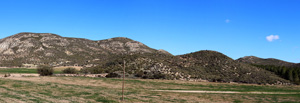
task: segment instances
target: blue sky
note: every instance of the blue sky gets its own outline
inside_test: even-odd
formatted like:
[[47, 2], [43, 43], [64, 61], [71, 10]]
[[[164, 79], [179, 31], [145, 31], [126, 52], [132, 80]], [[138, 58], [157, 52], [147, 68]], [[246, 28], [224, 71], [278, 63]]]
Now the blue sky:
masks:
[[245, 56], [251, 55], [266, 58], [275, 58], [291, 62], [300, 63], [300, 11], [300, 0], [204, 0], [0, 0], [0, 39], [20, 32], [33, 32], [54, 33], [66, 37], [75, 37], [99, 40], [115, 37], [127, 37], [141, 42], [152, 48], [166, 50], [175, 55], [185, 54], [201, 50], [213, 50], [218, 51], [234, 59]]

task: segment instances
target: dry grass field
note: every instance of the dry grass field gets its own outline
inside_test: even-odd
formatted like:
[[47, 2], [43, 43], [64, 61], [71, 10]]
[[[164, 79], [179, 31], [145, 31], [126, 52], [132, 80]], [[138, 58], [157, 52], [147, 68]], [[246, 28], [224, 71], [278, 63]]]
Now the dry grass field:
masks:
[[[215, 83], [205, 82], [194, 82], [170, 80], [160, 80], [130, 79], [126, 79], [125, 84], [125, 102], [137, 102], [166, 103], [172, 102], [181, 103], [197, 103], [201, 102], [206, 103], [212, 102], [221, 103], [251, 103], [255, 102], [259, 103], [278, 102], [287, 103], [300, 102], [300, 86], [268, 86], [264, 85], [242, 84]], [[46, 103], [90, 103], [99, 102], [108, 103], [121, 102], [121, 91], [122, 79], [104, 78], [74, 77], [11, 77], [3, 78], [0, 78], [0, 102], [9, 103], [23, 103], [21, 102], [37, 103], [41, 102]], [[183, 92], [169, 92], [177, 90], [184, 91], [182, 90], [203, 91], [223, 91], [223, 93], [210, 92], [203, 93], [193, 92], [195, 93]], [[237, 93], [226, 93], [226, 91], [233, 92], [239, 92]], [[157, 90], [170, 90], [168, 91], [155, 91]], [[250, 92], [259, 92], [257, 93], [248, 93]], [[261, 94], [262, 91], [265, 94]]]

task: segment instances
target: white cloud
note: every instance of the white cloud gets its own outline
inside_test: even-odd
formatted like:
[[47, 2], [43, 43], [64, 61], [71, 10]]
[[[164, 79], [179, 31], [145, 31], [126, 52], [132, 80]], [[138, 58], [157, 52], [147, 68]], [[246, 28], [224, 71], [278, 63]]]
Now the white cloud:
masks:
[[266, 37], [267, 41], [271, 42], [275, 40], [278, 40], [279, 38], [279, 36], [277, 35], [270, 35]]
[[226, 23], [230, 23], [230, 20], [228, 19], [225, 20]]

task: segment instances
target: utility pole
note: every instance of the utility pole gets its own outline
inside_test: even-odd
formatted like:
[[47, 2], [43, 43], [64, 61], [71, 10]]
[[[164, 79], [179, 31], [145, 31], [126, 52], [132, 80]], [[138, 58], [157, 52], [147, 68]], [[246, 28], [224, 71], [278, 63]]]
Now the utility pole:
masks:
[[123, 76], [122, 89], [122, 102], [124, 102], [124, 91], [125, 77], [125, 60], [123, 60]]

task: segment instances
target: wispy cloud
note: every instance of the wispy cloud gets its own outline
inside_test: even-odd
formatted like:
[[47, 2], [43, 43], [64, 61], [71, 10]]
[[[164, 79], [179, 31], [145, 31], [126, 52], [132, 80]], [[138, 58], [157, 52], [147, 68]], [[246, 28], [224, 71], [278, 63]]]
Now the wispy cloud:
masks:
[[267, 41], [271, 42], [275, 40], [278, 40], [279, 38], [279, 36], [277, 35], [270, 35], [266, 37]]
[[230, 23], [231, 20], [227, 19], [225, 21], [226, 23]]

